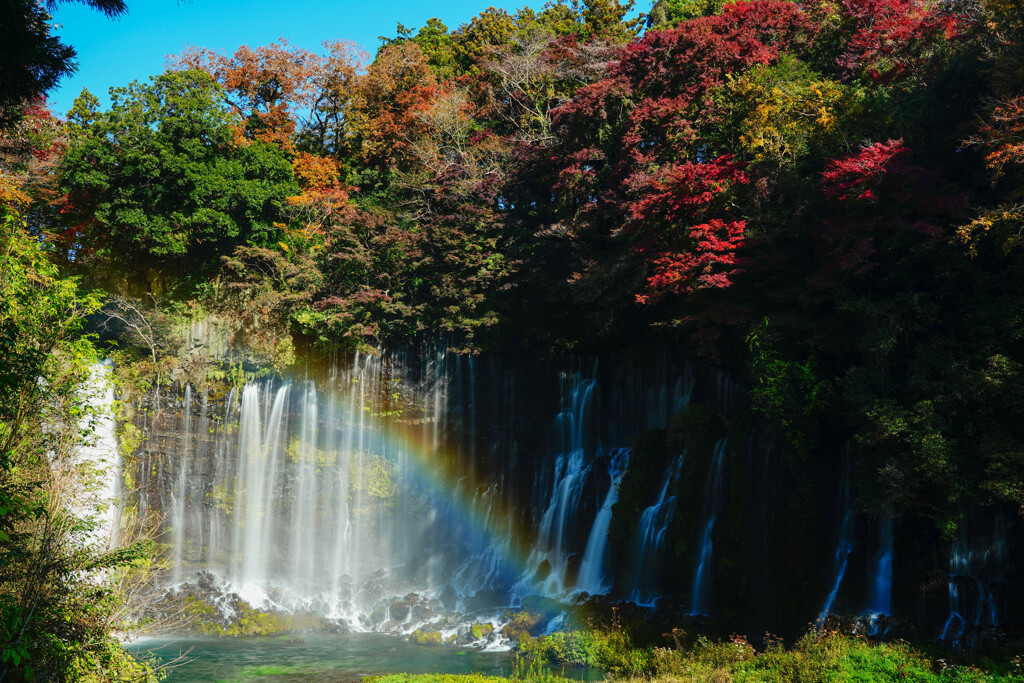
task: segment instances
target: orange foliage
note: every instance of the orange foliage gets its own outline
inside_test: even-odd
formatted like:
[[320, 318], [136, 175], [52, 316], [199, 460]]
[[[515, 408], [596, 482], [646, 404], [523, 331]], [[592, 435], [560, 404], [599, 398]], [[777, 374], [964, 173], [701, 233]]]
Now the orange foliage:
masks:
[[322, 70], [324, 59], [319, 55], [289, 44], [282, 38], [279, 42], [255, 48], [242, 46], [230, 57], [205, 48], [191, 48], [183, 54], [171, 59], [172, 68], [185, 69], [200, 69], [209, 73], [224, 89], [233, 108], [244, 120], [243, 136], [247, 139], [277, 144], [283, 149], [292, 149], [292, 136], [295, 130], [295, 110], [310, 107], [316, 96], [316, 79]]
[[65, 144], [63, 126], [51, 113], [42, 99], [25, 104], [23, 117], [19, 121], [0, 130], [0, 205], [26, 205], [36, 200], [46, 203], [54, 200], [55, 196], [52, 186], [53, 167], [59, 159]]
[[1024, 163], [1024, 95], [1004, 101], [994, 108], [990, 122], [981, 127], [978, 142], [990, 150], [985, 159], [986, 165], [997, 177], [1002, 175], [1006, 166], [1018, 165]]
[[410, 41], [391, 45], [381, 50], [363, 78], [356, 85], [349, 122], [361, 142], [358, 153], [366, 163], [379, 167], [390, 167], [408, 148], [411, 142], [410, 132], [416, 125], [415, 111], [433, 95], [432, 86], [436, 86], [436, 78], [419, 47]]
[[298, 153], [293, 160], [294, 173], [302, 188], [302, 193], [288, 198], [289, 212], [292, 218], [300, 227], [290, 235], [302, 242], [320, 238], [328, 225], [351, 219], [356, 211], [350, 200], [349, 189], [340, 183], [340, 170], [336, 161], [330, 158], [304, 153]]

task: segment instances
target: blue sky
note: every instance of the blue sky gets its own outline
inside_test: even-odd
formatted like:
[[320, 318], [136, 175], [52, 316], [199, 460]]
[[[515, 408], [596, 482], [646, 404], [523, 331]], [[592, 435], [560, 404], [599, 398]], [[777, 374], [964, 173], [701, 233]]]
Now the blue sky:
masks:
[[525, 5], [539, 8], [545, 0], [508, 2], [481, 0], [450, 0], [441, 4], [408, 0], [317, 0], [285, 1], [253, 0], [245, 2], [226, 0], [127, 0], [129, 14], [114, 21], [77, 3], [60, 5], [52, 21], [60, 27], [54, 32], [78, 51], [79, 72], [62, 80], [48, 95], [55, 113], [64, 114], [84, 87], [107, 103], [107, 89], [137, 80], [143, 81], [164, 70], [166, 57], [194, 45], [231, 53], [240, 45], [262, 46], [284, 36], [291, 44], [317, 51], [324, 40], [351, 39], [372, 54], [379, 44], [378, 35], [394, 36], [397, 22], [416, 29], [436, 15], [452, 29], [465, 22], [492, 3], [511, 12]]

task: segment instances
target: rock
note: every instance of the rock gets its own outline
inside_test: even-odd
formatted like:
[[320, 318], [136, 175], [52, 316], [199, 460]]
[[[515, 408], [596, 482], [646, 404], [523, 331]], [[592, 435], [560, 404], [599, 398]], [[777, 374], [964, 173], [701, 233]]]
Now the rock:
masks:
[[477, 593], [471, 597], [466, 599], [465, 603], [467, 611], [472, 612], [494, 609], [508, 604], [508, 600], [507, 593], [502, 590], [485, 590]]

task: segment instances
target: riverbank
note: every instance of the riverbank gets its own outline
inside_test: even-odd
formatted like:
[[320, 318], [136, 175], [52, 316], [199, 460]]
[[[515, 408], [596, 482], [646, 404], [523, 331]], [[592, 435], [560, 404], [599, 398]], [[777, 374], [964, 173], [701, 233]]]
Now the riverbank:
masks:
[[[591, 658], [602, 663], [609, 671], [608, 679], [628, 683], [666, 683], [674, 681], [728, 683], [819, 683], [823, 681], [864, 682], [912, 681], [920, 683], [1024, 682], [1024, 667], [1020, 656], [998, 659], [982, 657], [961, 662], [916, 648], [904, 642], [876, 643], [861, 637], [846, 636], [835, 633], [809, 634], [790, 647], [769, 639], [765, 647], [756, 649], [739, 635], [725, 641], [713, 642], [701, 637], [689, 646], [678, 642], [673, 647], [637, 648], [612, 644], [592, 630], [554, 634], [524, 648], [534, 659], [519, 660], [533, 663], [518, 666], [512, 678], [533, 683], [558, 683], [564, 680], [560, 667]], [[365, 678], [366, 683], [494, 683], [503, 679], [479, 675], [395, 674]]]

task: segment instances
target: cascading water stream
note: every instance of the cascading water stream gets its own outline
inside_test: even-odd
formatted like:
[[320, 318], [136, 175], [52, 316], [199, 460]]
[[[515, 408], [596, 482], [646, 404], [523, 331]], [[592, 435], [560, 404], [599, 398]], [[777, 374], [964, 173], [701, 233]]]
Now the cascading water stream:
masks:
[[705, 493], [703, 530], [699, 546], [700, 551], [693, 584], [690, 615], [708, 615], [710, 611], [711, 593], [711, 567], [713, 556], [713, 538], [712, 534], [719, 510], [724, 489], [723, 472], [727, 439], [723, 438], [715, 445]]
[[82, 390], [86, 408], [80, 420], [80, 431], [87, 435], [78, 450], [76, 462], [85, 465], [90, 485], [85, 487], [86, 494], [79, 500], [75, 501], [75, 513], [82, 517], [95, 519], [96, 525], [87, 535], [89, 543], [101, 551], [113, 548], [117, 543], [120, 500], [120, 474], [121, 461], [117, 446], [113, 408], [115, 400], [111, 378], [111, 365], [109, 360], [96, 364], [91, 368], [88, 380]]
[[608, 472], [611, 479], [611, 484], [594, 522], [583, 557], [576, 583], [576, 591], [595, 595], [607, 593], [611, 586], [606, 580], [608, 532], [612, 516], [612, 508], [619, 499], [619, 484], [627, 469], [630, 453], [628, 449], [618, 449], [612, 453]]
[[892, 573], [894, 537], [893, 532], [893, 517], [892, 513], [886, 513], [881, 519], [879, 528], [880, 548], [876, 561], [868, 612], [874, 615], [891, 615]]
[[844, 455], [842, 481], [842, 516], [834, 559], [834, 579], [832, 588], [816, 621], [817, 628], [821, 628], [831, 612], [846, 573], [849, 558], [854, 546], [854, 518], [853, 501], [851, 489], [851, 465], [848, 447]]
[[956, 647], [975, 647], [981, 643], [984, 630], [997, 628], [1001, 621], [996, 595], [997, 585], [1002, 581], [1005, 559], [1005, 533], [1003, 518], [997, 515], [990, 538], [978, 538], [974, 544], [969, 543], [966, 531], [967, 520], [961, 519], [961, 535], [951, 548], [948, 583], [950, 614], [939, 636], [939, 640]]
[[172, 529], [173, 535], [173, 568], [171, 581], [176, 584], [180, 582], [183, 574], [184, 554], [187, 521], [186, 510], [188, 497], [190, 456], [192, 445], [192, 437], [191, 433], [192, 425], [191, 415], [192, 407], [192, 388], [190, 384], [186, 384], [183, 403], [183, 432], [181, 452], [178, 467], [178, 475], [176, 485], [172, 495], [173, 502], [172, 509], [173, 519], [177, 521]]
[[587, 458], [586, 449], [594, 397], [597, 387], [596, 380], [575, 374], [563, 382], [563, 397], [566, 407], [556, 418], [556, 426], [560, 437], [561, 452], [556, 456], [549, 503], [540, 521], [537, 543], [531, 550], [526, 569], [515, 589], [518, 598], [537, 593], [553, 597], [567, 595], [567, 576], [570, 559], [566, 545], [569, 535], [567, 527], [574, 519], [591, 466]]
[[675, 457], [664, 473], [657, 501], [643, 510], [638, 524], [631, 569], [634, 577], [634, 585], [630, 599], [640, 605], [653, 606], [655, 600], [658, 596], [655, 589], [656, 580], [654, 575], [663, 559], [665, 548], [665, 538], [669, 525], [673, 519], [676, 507], [676, 495], [668, 495], [670, 488], [674, 486], [682, 469], [684, 454]]

